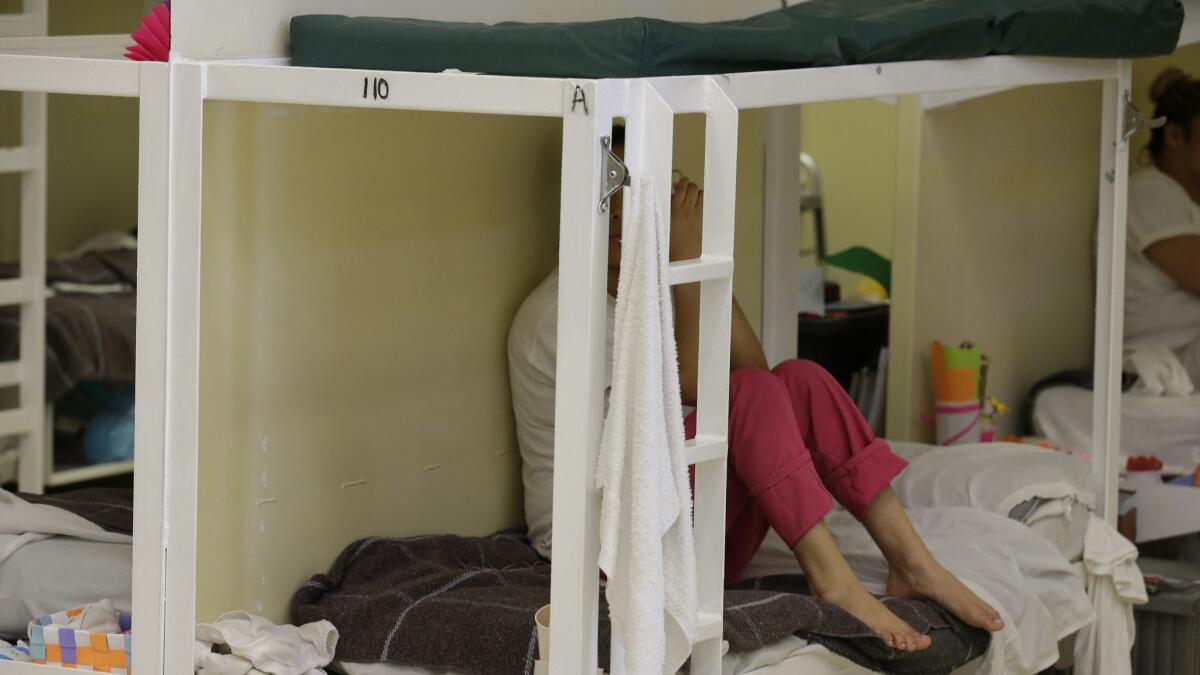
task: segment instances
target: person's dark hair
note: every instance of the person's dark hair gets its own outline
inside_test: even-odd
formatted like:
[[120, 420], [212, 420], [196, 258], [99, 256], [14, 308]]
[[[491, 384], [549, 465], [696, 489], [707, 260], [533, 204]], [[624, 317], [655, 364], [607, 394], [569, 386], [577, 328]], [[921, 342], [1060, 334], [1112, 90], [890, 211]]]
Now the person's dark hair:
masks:
[[624, 146], [625, 142], [625, 126], [614, 124], [611, 136], [613, 147]]
[[[1165, 117], [1168, 124], [1173, 123], [1178, 125], [1183, 129], [1185, 134], [1189, 134], [1192, 120], [1200, 115], [1200, 79], [1193, 78], [1178, 68], [1170, 67], [1160, 73], [1151, 85], [1149, 93], [1151, 100], [1155, 103], [1154, 117]], [[1147, 147], [1150, 154], [1155, 160], [1160, 159], [1164, 149], [1166, 125], [1152, 130], [1150, 142]]]

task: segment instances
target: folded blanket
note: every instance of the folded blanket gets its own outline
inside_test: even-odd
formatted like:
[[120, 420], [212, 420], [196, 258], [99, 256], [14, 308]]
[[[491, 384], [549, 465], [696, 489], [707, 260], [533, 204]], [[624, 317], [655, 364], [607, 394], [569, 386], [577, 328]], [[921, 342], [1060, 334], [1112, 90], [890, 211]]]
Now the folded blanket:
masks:
[[[296, 592], [291, 602], [291, 619], [296, 625], [326, 619], [335, 625], [340, 635], [337, 656], [341, 661], [367, 663], [381, 662], [480, 675], [531, 672], [537, 649], [534, 612], [549, 602], [551, 566], [521, 537], [510, 533], [481, 538], [435, 535], [405, 539], [370, 538], [353, 543], [342, 552], [328, 574], [316, 575]], [[983, 653], [989, 641], [987, 633], [966, 626], [929, 600], [887, 599], [890, 610], [933, 639], [932, 647], [917, 653], [898, 653], [887, 648], [869, 629], [844, 611], [806, 594], [808, 588], [800, 575], [784, 575], [743, 582], [725, 593], [724, 635], [733, 653], [753, 651], [792, 634], [817, 643], [865, 667], [888, 673], [937, 674], [950, 672]], [[610, 629], [607, 606], [601, 599], [600, 664], [607, 668]]]
[[[123, 249], [89, 251], [78, 256], [62, 257], [48, 260], [46, 267], [46, 284], [66, 283], [95, 285], [114, 284], [121, 283], [136, 286], [137, 249], [122, 248]], [[6, 261], [0, 263], [0, 278], [16, 278], [20, 273], [19, 263]]]
[[132, 535], [133, 523], [133, 493], [131, 489], [111, 488], [88, 488], [47, 495], [19, 494], [19, 498], [29, 503], [54, 507], [67, 511], [86, 520], [107, 532], [119, 534]]
[[[84, 380], [133, 382], [135, 374], [136, 294], [130, 290], [136, 287], [137, 251], [132, 249], [91, 251], [81, 256], [51, 260], [47, 264], [47, 284], [61, 291], [46, 300], [46, 369], [45, 398], [53, 403]], [[0, 362], [19, 358], [19, 308], [15, 306], [0, 307]], [[0, 279], [17, 277], [19, 265], [4, 261], [0, 266]], [[114, 288], [127, 288], [127, 292], [107, 293], [78, 292], [83, 287], [110, 291]]]

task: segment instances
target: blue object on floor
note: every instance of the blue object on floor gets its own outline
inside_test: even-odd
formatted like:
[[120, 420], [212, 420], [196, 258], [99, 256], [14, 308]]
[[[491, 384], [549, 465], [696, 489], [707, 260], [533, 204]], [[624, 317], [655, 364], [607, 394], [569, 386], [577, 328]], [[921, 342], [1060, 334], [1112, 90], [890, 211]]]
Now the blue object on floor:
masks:
[[101, 413], [92, 418], [85, 429], [83, 440], [84, 455], [90, 464], [98, 464], [127, 461], [133, 459], [134, 449], [134, 421], [132, 410], [124, 414]]

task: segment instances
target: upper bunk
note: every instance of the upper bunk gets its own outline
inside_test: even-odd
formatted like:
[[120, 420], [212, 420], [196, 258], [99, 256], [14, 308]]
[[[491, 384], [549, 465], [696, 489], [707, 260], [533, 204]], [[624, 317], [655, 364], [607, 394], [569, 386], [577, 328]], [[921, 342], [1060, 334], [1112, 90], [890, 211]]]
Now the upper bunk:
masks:
[[[1120, 59], [1169, 53], [1177, 42], [1184, 14], [1178, 0], [1101, 1], [1088, 3], [1011, 0], [986, 4], [959, 0], [859, 1], [815, 0], [768, 12], [762, 1], [734, 7], [712, 0], [689, 7], [670, 0], [635, 9], [647, 18], [616, 19], [634, 8], [573, 2], [492, 3], [482, 10], [454, 2], [436, 4], [323, 0], [270, 0], [247, 8], [233, 0], [176, 0], [172, 53], [183, 60], [203, 63], [205, 98], [264, 102], [561, 116], [565, 82], [636, 79], [650, 81], [678, 111], [699, 110], [705, 81], [714, 76], [737, 108], [757, 108], [841, 99], [1002, 89], [1015, 86], [1116, 78]], [[511, 19], [530, 23], [453, 23], [467, 16], [483, 22]], [[233, 13], [240, 19], [232, 28], [222, 18]], [[371, 19], [319, 15], [331, 13], [375, 17]], [[729, 16], [757, 12], [745, 20]], [[550, 23], [569, 19], [585, 23]]]

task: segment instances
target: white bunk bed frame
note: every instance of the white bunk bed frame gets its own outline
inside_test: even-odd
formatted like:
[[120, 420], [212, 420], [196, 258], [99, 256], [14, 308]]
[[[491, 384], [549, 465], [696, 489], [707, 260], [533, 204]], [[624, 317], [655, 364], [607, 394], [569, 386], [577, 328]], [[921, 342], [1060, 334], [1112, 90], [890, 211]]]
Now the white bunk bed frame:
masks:
[[[46, 148], [47, 144], [47, 96], [44, 92], [24, 91], [21, 108], [22, 134], [20, 147], [0, 149], [0, 173], [18, 173], [22, 175], [20, 224], [20, 277], [0, 282], [0, 305], [20, 305], [20, 358], [0, 365], [0, 387], [17, 387], [18, 407], [0, 412], [0, 438], [18, 438], [18, 487], [22, 492], [41, 493], [48, 487], [58, 487], [133, 472], [133, 461], [117, 462], [67, 469], [56, 469], [54, 458], [54, 405], [45, 405], [46, 303], [45, 285], [47, 222], [46, 216], [47, 186]], [[118, 35], [63, 39], [47, 37], [49, 0], [25, 0], [21, 14], [0, 15], [0, 36], [8, 53], [54, 53], [62, 47], [79, 56], [120, 55], [128, 37]]]
[[[0, 167], [10, 160], [23, 175], [21, 197], [21, 279], [0, 284], [0, 303], [21, 305], [21, 362], [0, 365], [0, 383], [21, 385], [20, 418], [9, 412], [0, 414], [0, 434], [22, 433], [26, 436], [21, 457], [21, 489], [73, 482], [129, 471], [129, 467], [97, 467], [65, 475], [52, 472], [48, 443], [42, 443], [45, 323], [44, 312], [45, 284], [46, 94], [70, 94], [139, 98], [138, 228], [139, 234], [136, 356], [137, 364], [135, 414], [135, 499], [133, 561], [133, 602], [139, 617], [133, 658], [144, 673], [156, 672], [153, 663], [161, 662], [162, 618], [164, 599], [164, 531], [163, 504], [166, 343], [166, 266], [169, 66], [163, 63], [136, 63], [122, 58], [127, 36], [7, 37], [14, 35], [45, 35], [49, 0], [25, 0], [21, 15], [0, 15], [0, 90], [23, 92], [21, 147], [0, 152]], [[79, 671], [11, 662], [0, 663], [0, 673], [73, 673]], [[14, 428], [25, 419], [25, 427]]]
[[[0, 44], [0, 89], [140, 97], [140, 139], [137, 443], [135, 483], [134, 614], [138, 620], [132, 667], [139, 672], [190, 673], [195, 622], [199, 437], [201, 220], [203, 109], [208, 100], [559, 117], [563, 119], [560, 260], [559, 346], [554, 501], [553, 645], [551, 673], [579, 675], [597, 672], [599, 498], [593, 479], [603, 411], [607, 222], [601, 199], [612, 188], [603, 141], [616, 116], [627, 118], [627, 166], [664, 183], [670, 179], [673, 115], [684, 113], [706, 114], [706, 217], [702, 258], [671, 264], [671, 283], [702, 282], [698, 434], [687, 450], [697, 467], [695, 524], [701, 603], [692, 672], [704, 675], [720, 672], [729, 334], [738, 110], [831, 101], [1085, 81], [1103, 82], [1101, 154], [1098, 170], [1100, 224], [1095, 343], [1094, 467], [1102, 489], [1097, 509], [1115, 524], [1122, 331], [1130, 67], [1128, 61], [997, 57], [703, 76], [594, 80], [288, 67], [285, 46], [287, 19], [298, 13], [347, 10], [339, 0], [175, 0], [172, 64], [138, 64], [102, 57], [89, 38], [51, 38], [34, 45]], [[352, 3], [353, 13], [447, 19], [559, 20], [587, 18], [604, 10], [551, 2], [498, 2], [478, 9], [465, 2], [440, 2], [436, 8], [375, 0]], [[767, 176], [768, 219], [793, 202], [797, 183], [786, 176]], [[794, 134], [779, 118], [767, 126], [769, 156], [795, 155]], [[766, 312], [789, 309], [780, 282], [769, 278]], [[363, 83], [377, 77], [388, 80], [389, 96], [363, 98]], [[696, 18], [694, 9], [663, 2], [665, 18]], [[46, 673], [45, 667], [0, 663], [0, 673]], [[786, 260], [786, 255], [767, 249], [768, 260]]]

